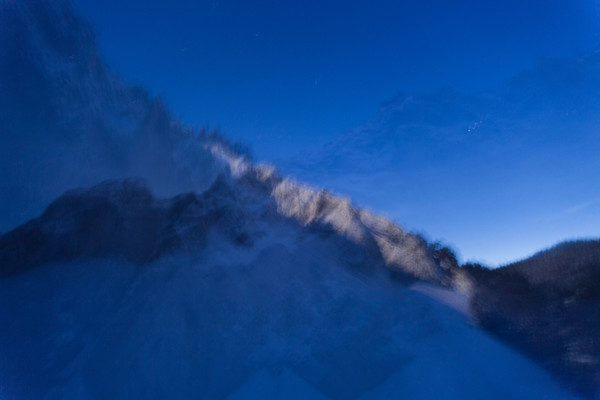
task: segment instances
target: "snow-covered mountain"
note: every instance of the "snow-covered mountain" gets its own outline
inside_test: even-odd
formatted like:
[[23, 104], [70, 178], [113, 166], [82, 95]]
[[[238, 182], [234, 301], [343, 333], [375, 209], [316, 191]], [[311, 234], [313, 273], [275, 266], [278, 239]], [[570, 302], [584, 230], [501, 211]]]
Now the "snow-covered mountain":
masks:
[[[114, 181], [68, 192], [50, 205], [42, 216], [0, 237], [0, 295], [3, 349], [0, 360], [3, 396], [10, 398], [125, 398], [137, 397], [214, 398], [354, 398], [572, 398], [537, 365], [469, 324], [467, 296], [438, 284], [446, 275], [427, 253], [422, 240], [413, 248], [413, 238], [368, 221], [353, 231], [352, 224], [362, 221], [342, 213], [357, 211], [325, 201], [297, 204], [307, 216], [317, 209], [330, 218], [344, 218], [346, 235], [336, 221], [318, 217], [307, 221], [285, 216], [271, 189], [270, 177], [259, 170], [237, 179], [221, 177], [204, 194], [188, 193], [168, 199], [156, 199], [144, 184], [136, 180]], [[378, 236], [390, 241], [393, 258], [378, 242]], [[418, 280], [428, 268], [438, 273]], [[445, 299], [454, 309], [433, 299]]]
[[0, 2], [0, 152], [0, 222], [0, 309], [0, 397], [12, 399], [96, 398], [320, 398], [343, 399], [407, 398], [411, 399], [518, 398], [568, 399], [577, 397], [541, 366], [476, 326], [486, 316], [469, 304], [483, 292], [474, 272], [459, 268], [452, 254], [341, 198], [299, 184], [265, 165], [255, 165], [245, 153], [216, 135], [193, 132], [172, 119], [160, 101], [118, 80], [99, 58], [91, 32], [64, 1], [24, 0]]

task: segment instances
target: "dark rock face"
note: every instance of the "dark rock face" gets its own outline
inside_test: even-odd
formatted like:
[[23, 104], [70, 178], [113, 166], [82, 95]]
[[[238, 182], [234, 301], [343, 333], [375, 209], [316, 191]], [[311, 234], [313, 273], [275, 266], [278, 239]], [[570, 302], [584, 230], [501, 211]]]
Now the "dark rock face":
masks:
[[238, 245], [247, 244], [250, 239], [243, 231], [243, 221], [231, 221], [239, 211], [234, 208], [233, 193], [223, 181], [219, 180], [203, 196], [190, 193], [177, 196], [169, 200], [157, 200], [142, 180], [130, 179], [121, 181], [108, 181], [88, 189], [80, 189], [69, 191], [52, 203], [40, 217], [0, 237], [0, 276], [6, 277], [20, 273], [49, 262], [61, 262], [80, 259], [114, 256], [120, 256], [136, 264], [144, 264], [159, 258], [162, 254], [181, 249], [184, 245], [189, 250], [203, 248], [206, 232], [215, 225], [221, 225]]
[[582, 394], [593, 398], [600, 386], [600, 240], [563, 243], [549, 250], [541, 252], [528, 259], [494, 270], [489, 270], [472, 266], [466, 266], [477, 282], [472, 304], [473, 312], [483, 327], [524, 351], [551, 369]]

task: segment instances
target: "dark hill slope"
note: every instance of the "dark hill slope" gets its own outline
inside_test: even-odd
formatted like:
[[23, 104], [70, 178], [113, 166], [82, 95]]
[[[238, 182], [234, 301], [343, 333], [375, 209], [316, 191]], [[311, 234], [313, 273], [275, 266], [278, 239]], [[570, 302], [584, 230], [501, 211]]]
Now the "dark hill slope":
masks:
[[600, 389], [600, 240], [565, 242], [522, 261], [493, 270], [471, 265], [465, 267], [477, 281], [472, 299], [472, 309], [477, 319], [485, 328], [536, 358], [587, 396], [593, 397]]

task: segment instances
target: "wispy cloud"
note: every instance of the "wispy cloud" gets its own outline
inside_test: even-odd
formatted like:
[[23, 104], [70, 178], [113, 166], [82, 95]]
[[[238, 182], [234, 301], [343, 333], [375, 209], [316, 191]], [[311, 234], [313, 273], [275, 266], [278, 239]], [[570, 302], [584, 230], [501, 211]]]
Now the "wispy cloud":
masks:
[[600, 198], [597, 198], [592, 200], [574, 205], [564, 210], [563, 214], [570, 214], [577, 213], [586, 209], [593, 205], [598, 203], [600, 202]]

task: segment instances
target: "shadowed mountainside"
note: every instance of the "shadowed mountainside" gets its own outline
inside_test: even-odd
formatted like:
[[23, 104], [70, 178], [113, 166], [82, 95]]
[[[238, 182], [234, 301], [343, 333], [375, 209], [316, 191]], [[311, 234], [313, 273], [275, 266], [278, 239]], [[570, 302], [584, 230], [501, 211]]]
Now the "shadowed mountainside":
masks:
[[529, 258], [497, 269], [491, 270], [475, 265], [463, 266], [475, 279], [476, 283], [471, 300], [471, 306], [474, 316], [484, 328], [530, 355], [548, 367], [586, 396], [592, 398], [597, 395], [600, 383], [600, 240], [565, 242], [545, 251], [540, 252]]
[[92, 29], [76, 15], [67, 1], [24, 0], [0, 2], [0, 172], [0, 231], [5, 232], [40, 214], [47, 205], [66, 190], [95, 184], [108, 179], [120, 179], [134, 176], [144, 178], [155, 192], [163, 196], [172, 196], [185, 191], [207, 189], [223, 168], [203, 147], [208, 143], [219, 141], [218, 137], [192, 131], [173, 119], [161, 100], [150, 96], [144, 89], [122, 82], [104, 62], [99, 53]]

